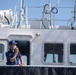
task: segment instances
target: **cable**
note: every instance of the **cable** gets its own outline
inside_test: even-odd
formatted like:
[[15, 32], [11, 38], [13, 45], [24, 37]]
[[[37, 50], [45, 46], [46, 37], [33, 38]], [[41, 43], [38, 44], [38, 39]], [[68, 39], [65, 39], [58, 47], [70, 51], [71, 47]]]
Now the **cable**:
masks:
[[42, 24], [45, 29], [46, 29], [46, 28], [43, 22], [44, 15], [43, 13], [42, 20]]
[[[58, 9], [56, 7], [52, 7], [51, 11], [53, 14], [57, 14], [58, 13]], [[54, 11], [55, 9], [55, 13]]]
[[47, 14], [49, 13], [47, 9], [46, 11], [46, 6], [50, 7], [49, 6], [49, 4], [45, 4], [43, 8], [43, 11], [42, 22], [43, 27], [46, 29], [46, 26], [45, 26], [43, 21], [44, 17], [44, 13]]
[[[51, 11], [53, 14], [57, 14], [58, 13], [58, 9], [56, 8], [59, 4], [61, 0], [58, 0], [56, 4], [52, 7]], [[56, 10], [56, 12], [53, 11]]]
[[[46, 10], [46, 6], [50, 7], [49, 6], [49, 4], [45, 4], [43, 10], [42, 23], [43, 27], [44, 25], [45, 30], [46, 28], [43, 22], [44, 14], [50, 14], [50, 18], [51, 20], [51, 11], [53, 14], [57, 14], [58, 13], [58, 9], [56, 8], [57, 6], [60, 2], [60, 0], [58, 0], [56, 4], [52, 7], [50, 11]], [[50, 20], [50, 25], [51, 25], [51, 21]]]
[[4, 16], [8, 23], [9, 25], [10, 23], [7, 17], [5, 16]]

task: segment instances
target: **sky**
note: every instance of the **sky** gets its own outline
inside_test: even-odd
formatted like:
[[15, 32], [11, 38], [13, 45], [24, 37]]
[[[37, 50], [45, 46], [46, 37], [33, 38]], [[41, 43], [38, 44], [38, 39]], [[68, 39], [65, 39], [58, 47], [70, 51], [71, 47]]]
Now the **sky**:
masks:
[[[74, 0], [60, 0], [60, 2], [58, 6], [57, 5], [58, 13], [56, 14], [51, 13], [53, 19], [54, 16], [55, 19], [59, 19], [62, 20], [60, 19], [64, 20], [68, 20], [72, 18], [73, 14], [71, 13], [73, 10], [73, 8], [65, 8], [67, 9], [63, 8], [64, 9], [58, 7], [74, 7]], [[55, 4], [56, 4], [58, 0], [24, 0], [24, 6], [42, 6], [47, 3], [49, 2], [47, 1], [51, 1], [52, 8]], [[7, 10], [12, 9], [13, 13], [14, 11], [15, 5], [19, 2], [21, 1], [19, 0], [0, 0], [0, 10]], [[39, 9], [33, 8], [29, 8], [28, 13], [28, 17], [31, 18], [38, 18], [39, 19], [40, 18], [41, 20], [42, 16], [43, 8], [37, 8]], [[67, 22], [63, 21], [64, 22], [60, 21], [62, 22], [58, 21], [53, 22], [57, 25], [67, 25]], [[18, 6], [19, 6], [19, 5], [18, 4]], [[19, 8], [18, 7], [18, 9], [19, 9]]]
[[[40, 6], [38, 5], [42, 6], [49, 1], [51, 1], [52, 5], [53, 5], [59, 0], [24, 0], [25, 7], [27, 5], [33, 6], [37, 6], [35, 5]], [[0, 9], [14, 9], [15, 4], [18, 2], [20, 2], [20, 0], [0, 0]], [[75, 0], [61, 0], [59, 6], [72, 6], [74, 1]]]
[[[59, 13], [55, 14], [51, 13], [52, 17], [52, 19], [56, 19], [60, 20], [63, 19], [61, 20], [65, 19], [63, 20], [68, 20], [72, 18], [72, 13], [70, 13], [74, 10], [72, 8], [68, 8], [64, 9], [65, 8], [61, 9], [63, 8], [58, 8], [59, 7], [73, 7], [74, 5], [74, 0], [60, 0], [60, 2], [58, 6], [57, 5], [58, 12]], [[49, 2], [47, 1], [50, 1], [52, 6], [52, 7], [56, 4], [58, 0], [24, 0], [24, 6], [42, 6], [47, 3]], [[12, 9], [13, 13], [14, 11], [15, 5], [19, 2], [21, 1], [19, 0], [0, 0], [0, 10], [5, 10]], [[32, 19], [33, 18], [39, 18], [37, 19], [42, 18], [42, 16], [43, 8], [36, 8], [38, 9], [34, 8], [29, 8], [28, 11], [28, 17]], [[62, 22], [56, 21], [55, 20], [54, 24], [59, 25], [59, 24], [61, 25], [65, 25], [68, 23], [64, 21], [63, 22], [61, 21]], [[19, 6], [19, 5], [18, 4], [18, 6]], [[18, 9], [19, 9], [19, 8], [18, 7]]]

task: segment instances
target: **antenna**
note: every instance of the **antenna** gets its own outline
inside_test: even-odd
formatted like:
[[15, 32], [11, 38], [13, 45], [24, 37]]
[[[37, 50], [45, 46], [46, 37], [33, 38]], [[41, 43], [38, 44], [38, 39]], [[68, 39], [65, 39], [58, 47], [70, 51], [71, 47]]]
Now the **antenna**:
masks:
[[56, 4], [55, 3], [54, 7], [57, 7], [59, 4], [61, 0], [58, 0]]

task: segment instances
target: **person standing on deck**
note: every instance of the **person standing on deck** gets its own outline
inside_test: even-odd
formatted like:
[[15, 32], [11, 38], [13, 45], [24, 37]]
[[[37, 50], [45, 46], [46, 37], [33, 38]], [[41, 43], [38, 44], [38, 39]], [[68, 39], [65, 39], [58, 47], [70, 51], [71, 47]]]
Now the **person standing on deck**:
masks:
[[[23, 66], [24, 65], [23, 62], [21, 54], [17, 46], [15, 45], [17, 44], [14, 40], [10, 40], [12, 41], [9, 41], [9, 49], [6, 53], [7, 62], [5, 63], [8, 65], [18, 65]], [[19, 65], [19, 61], [20, 59], [20, 63]]]

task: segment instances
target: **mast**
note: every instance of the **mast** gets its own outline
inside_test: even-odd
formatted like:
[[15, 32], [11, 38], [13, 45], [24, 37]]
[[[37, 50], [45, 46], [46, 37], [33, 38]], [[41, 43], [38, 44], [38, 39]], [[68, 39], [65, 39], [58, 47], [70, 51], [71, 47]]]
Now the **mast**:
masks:
[[26, 29], [28, 26], [28, 6], [26, 6]]
[[71, 21], [71, 28], [73, 28], [73, 26], [76, 21], [76, 0], [74, 0], [74, 4], [73, 11], [73, 15]]
[[74, 7], [74, 23], [76, 20], [76, 0], [75, 0]]
[[20, 27], [23, 26], [24, 26], [24, 19], [25, 21], [24, 16], [26, 17], [26, 29], [28, 26], [28, 6], [26, 6], [26, 11], [25, 13], [25, 8], [23, 6], [24, 0], [21, 0], [20, 3]]
[[20, 26], [24, 25], [23, 24], [23, 19], [24, 21], [23, 14], [23, 0], [21, 0], [20, 3]]

